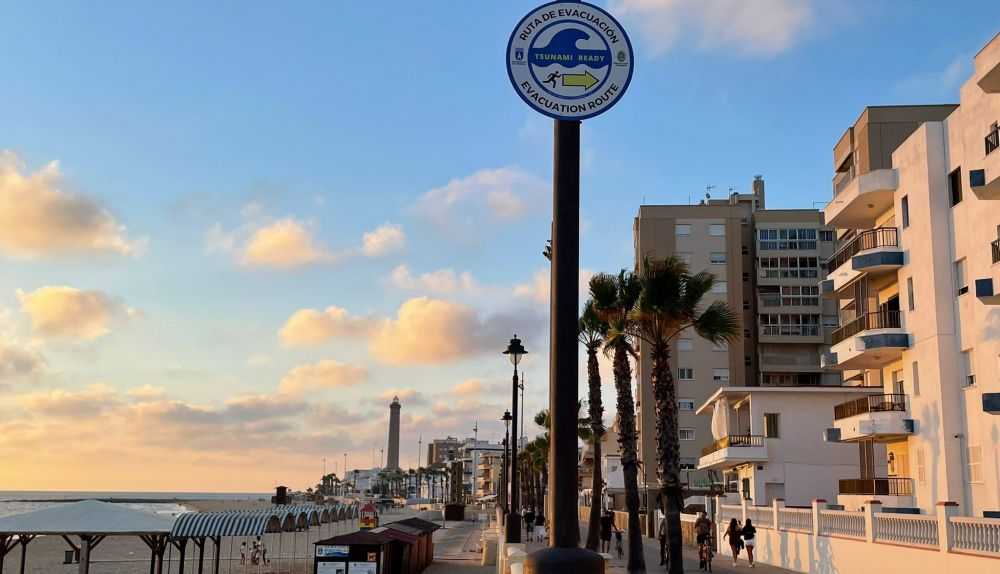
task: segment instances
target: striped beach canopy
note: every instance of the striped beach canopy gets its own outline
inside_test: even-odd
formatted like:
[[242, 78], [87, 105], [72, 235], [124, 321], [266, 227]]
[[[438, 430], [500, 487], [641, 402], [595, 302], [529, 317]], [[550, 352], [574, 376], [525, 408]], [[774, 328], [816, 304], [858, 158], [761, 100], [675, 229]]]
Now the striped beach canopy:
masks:
[[357, 504], [321, 505], [306, 506], [284, 505], [261, 510], [238, 510], [211, 512], [187, 513], [178, 516], [170, 535], [175, 538], [196, 538], [222, 536], [245, 536], [301, 530], [333, 521], [357, 517]]

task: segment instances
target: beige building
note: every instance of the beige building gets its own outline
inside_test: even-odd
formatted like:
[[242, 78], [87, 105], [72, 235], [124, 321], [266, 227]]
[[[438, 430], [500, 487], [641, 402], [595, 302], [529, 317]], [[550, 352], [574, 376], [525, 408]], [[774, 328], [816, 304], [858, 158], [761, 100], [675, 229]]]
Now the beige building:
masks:
[[[743, 337], [731, 345], [713, 345], [691, 333], [682, 333], [672, 344], [672, 362], [678, 387], [682, 478], [693, 488], [737, 482], [737, 470], [751, 462], [731, 457], [721, 463], [698, 464], [705, 451], [727, 437], [714, 437], [709, 416], [698, 416], [695, 410], [722, 387], [840, 385], [840, 374], [823, 371], [818, 358], [828, 346], [829, 333], [836, 325], [836, 304], [820, 299], [817, 281], [825, 275], [824, 264], [834, 249], [834, 235], [817, 210], [765, 210], [764, 179], [755, 177], [750, 194], [733, 193], [727, 200], [709, 200], [698, 205], [641, 206], [634, 228], [637, 269], [643, 255], [658, 257], [674, 255], [688, 263], [693, 271], [708, 270], [716, 275], [719, 282], [713, 297], [725, 301], [741, 314]], [[639, 454], [645, 464], [646, 484], [652, 487], [656, 482], [655, 429], [649, 358], [640, 345], [640, 359], [637, 370], [638, 388]]]
[[1000, 404], [1000, 200], [1000, 36], [975, 56], [975, 74], [960, 89], [960, 105], [869, 107], [834, 147], [834, 197], [826, 209], [826, 222], [837, 229], [841, 247], [831, 260], [829, 278], [820, 285], [825, 297], [838, 301], [842, 326], [833, 334], [831, 351], [823, 357], [823, 365], [843, 372], [846, 384], [881, 388], [879, 394], [835, 406], [829, 439], [858, 443], [861, 465], [857, 479], [840, 481], [840, 502], [850, 508], [876, 496], [887, 506], [914, 508], [933, 515], [939, 502], [957, 502], [961, 513], [978, 516], [1000, 510]]

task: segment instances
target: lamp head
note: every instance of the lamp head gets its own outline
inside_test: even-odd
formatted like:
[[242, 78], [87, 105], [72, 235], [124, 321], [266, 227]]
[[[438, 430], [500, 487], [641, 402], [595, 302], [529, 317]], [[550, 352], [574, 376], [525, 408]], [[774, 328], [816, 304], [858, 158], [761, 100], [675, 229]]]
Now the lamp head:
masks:
[[512, 416], [509, 410], [505, 410], [504, 414], [501, 420], [503, 421], [506, 429], [509, 429], [509, 426], [512, 420]]
[[502, 353], [507, 355], [513, 365], [517, 367], [523, 355], [528, 353], [522, 345], [521, 340], [517, 338], [516, 333], [512, 339], [511, 339], [507, 349]]

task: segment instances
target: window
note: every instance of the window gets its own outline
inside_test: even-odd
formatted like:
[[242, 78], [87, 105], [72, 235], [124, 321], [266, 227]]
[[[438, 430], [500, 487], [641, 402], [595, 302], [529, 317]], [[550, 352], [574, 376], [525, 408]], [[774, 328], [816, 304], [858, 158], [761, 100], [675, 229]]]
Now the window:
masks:
[[695, 429], [691, 428], [678, 428], [679, 436], [679, 440], [691, 441], [695, 440]]
[[674, 255], [677, 260], [685, 263], [690, 264], [692, 260], [692, 254], [687, 252], [676, 252]]
[[822, 315], [822, 323], [824, 327], [838, 327], [838, 317], [835, 315]]
[[819, 278], [819, 259], [815, 257], [759, 257], [757, 266], [760, 271], [760, 278]]
[[961, 352], [961, 364], [963, 368], [964, 376], [964, 386], [969, 387], [974, 386], [976, 382], [973, 366], [972, 354], [971, 350]]
[[981, 464], [981, 447], [978, 445], [972, 445], [967, 448], [968, 479], [969, 483], [983, 483]]
[[916, 453], [917, 467], [917, 477], [918, 483], [923, 484], [926, 480], [925, 461], [924, 452], [923, 448], [919, 448]]
[[741, 248], [741, 251], [742, 255], [749, 255], [749, 247], [745, 245], [744, 244]]
[[742, 228], [746, 228], [749, 227], [749, 219], [747, 218], [741, 218], [741, 226]]
[[967, 263], [965, 258], [964, 258], [954, 263], [956, 297], [962, 295], [968, 292], [968, 287], [966, 278], [967, 274]]
[[831, 242], [835, 241], [835, 236], [834, 231], [830, 230], [819, 230], [819, 238], [821, 242]]
[[693, 399], [682, 398], [678, 400], [678, 411], [693, 411], [695, 407], [695, 403]]
[[797, 306], [820, 306], [819, 285], [810, 285], [774, 286], [760, 286], [758, 292], [760, 304], [766, 307]]
[[901, 199], [901, 206], [902, 226], [904, 229], [909, 227], [908, 197], [909, 196], [903, 196]]
[[729, 381], [729, 369], [713, 369], [713, 380], [718, 381]]
[[760, 314], [759, 318], [761, 335], [800, 336], [820, 336], [821, 315], [781, 314]]
[[951, 172], [948, 177], [949, 189], [949, 194], [951, 205], [954, 206], [962, 201], [961, 172], [961, 167]]
[[711, 291], [713, 293], [727, 293], [727, 281], [718, 281], [713, 284]]
[[675, 227], [675, 231], [676, 235], [681, 236], [689, 236], [691, 232], [691, 224], [677, 224]]
[[752, 366], [752, 357], [750, 356], [745, 356], [744, 361], [745, 366]]
[[709, 232], [711, 236], [725, 236], [725, 228], [726, 228], [725, 224], [709, 224]]
[[693, 380], [693, 368], [678, 368], [678, 380]]
[[908, 307], [909, 311], [914, 311], [915, 309], [914, 297], [913, 282], [912, 278], [907, 278], [907, 287]]
[[717, 344], [712, 344], [712, 352], [728, 352], [729, 346], [727, 342], [724, 341]]
[[680, 470], [696, 470], [696, 462], [694, 458], [680, 458]]
[[677, 342], [677, 351], [693, 351], [693, 339], [687, 338], [680, 338]]
[[722, 252], [711, 252], [710, 257], [710, 264], [726, 264], [726, 253]]
[[743, 306], [742, 306], [744, 311], [749, 311], [751, 308], [750, 301], [748, 300], [743, 300]]
[[817, 249], [817, 240], [818, 235], [816, 229], [760, 229], [758, 232], [758, 249], [763, 251], [770, 250], [813, 250]]
[[743, 272], [742, 275], [742, 281], [745, 282], [749, 282], [750, 280], [750, 273], [748, 272]]
[[766, 413], [764, 416], [764, 436], [768, 438], [779, 438], [779, 413]]
[[919, 375], [918, 362], [914, 361], [912, 364], [912, 390], [913, 396], [918, 397], [920, 396]]

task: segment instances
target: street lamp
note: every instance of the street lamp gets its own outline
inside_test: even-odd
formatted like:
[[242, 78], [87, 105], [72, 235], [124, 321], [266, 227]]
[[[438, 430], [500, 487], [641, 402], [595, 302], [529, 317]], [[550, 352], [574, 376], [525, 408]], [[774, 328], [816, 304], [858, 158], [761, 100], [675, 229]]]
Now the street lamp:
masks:
[[502, 487], [502, 508], [504, 515], [504, 522], [507, 523], [508, 515], [510, 512], [508, 482], [511, 475], [511, 468], [509, 467], [510, 455], [509, 449], [510, 443], [510, 436], [509, 431], [512, 418], [511, 414], [509, 410], [505, 410], [502, 420], [505, 427], [505, 436], [503, 440], [503, 450], [501, 463]]
[[[517, 460], [518, 440], [511, 444], [510, 469], [510, 489], [509, 512], [506, 523], [505, 540], [509, 543], [521, 543], [521, 536], [520, 517], [518, 510]], [[502, 353], [507, 355], [513, 366], [512, 407], [512, 419], [511, 424], [516, 435], [518, 427], [517, 421], [519, 384], [518, 375], [518, 366], [522, 358], [527, 352], [515, 334], [509, 343], [508, 348]]]

